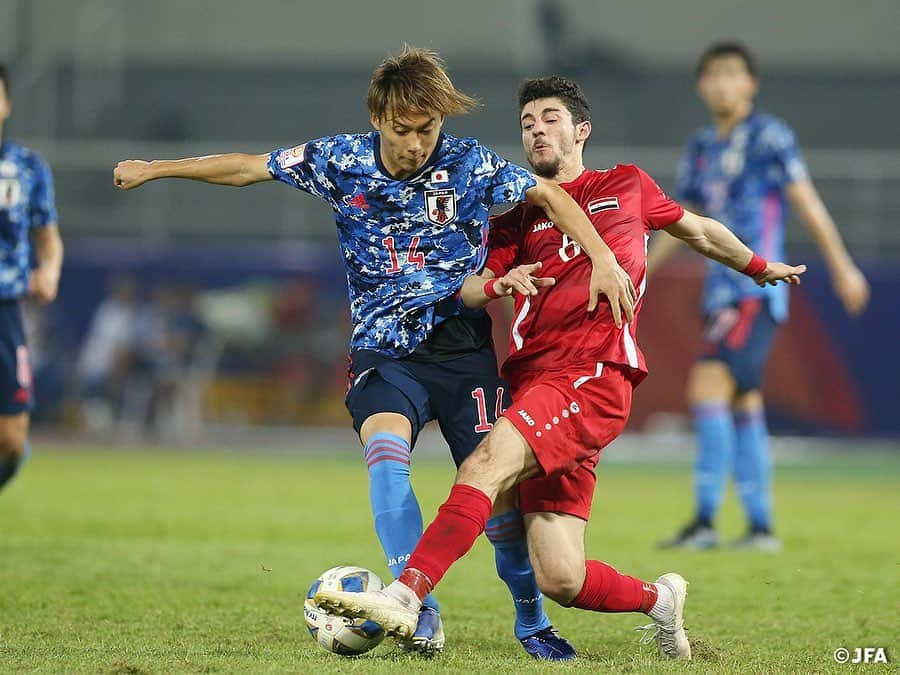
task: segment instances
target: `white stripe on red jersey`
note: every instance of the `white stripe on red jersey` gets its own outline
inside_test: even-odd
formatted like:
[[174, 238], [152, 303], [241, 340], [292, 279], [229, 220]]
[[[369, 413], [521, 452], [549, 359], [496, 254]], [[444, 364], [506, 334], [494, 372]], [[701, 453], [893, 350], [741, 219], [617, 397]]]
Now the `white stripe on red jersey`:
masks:
[[542, 261], [541, 276], [554, 277], [557, 283], [532, 297], [515, 294], [515, 318], [511, 333], [510, 354], [503, 366], [504, 375], [515, 370], [558, 370], [589, 363], [612, 362], [646, 373], [646, 363], [637, 343], [637, 323], [646, 285], [646, 256], [649, 231], [666, 227], [682, 218], [684, 209], [668, 197], [644, 171], [633, 165], [621, 165], [605, 171], [585, 170], [576, 180], [561, 185], [583, 208], [599, 233], [639, 290], [634, 320], [617, 329], [613, 321], [609, 302], [603, 297], [597, 311], [588, 314], [587, 309], [591, 263], [578, 244], [562, 233], [539, 208], [522, 204], [492, 219], [487, 266], [498, 278], [517, 265]]

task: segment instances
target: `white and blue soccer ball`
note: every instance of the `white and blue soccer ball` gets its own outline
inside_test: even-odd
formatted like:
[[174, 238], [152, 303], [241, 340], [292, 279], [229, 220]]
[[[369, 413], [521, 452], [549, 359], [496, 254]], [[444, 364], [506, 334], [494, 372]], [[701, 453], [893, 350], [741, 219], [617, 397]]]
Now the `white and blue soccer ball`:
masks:
[[338, 566], [323, 572], [312, 584], [307, 594], [304, 609], [304, 616], [311, 636], [325, 650], [343, 656], [355, 656], [368, 652], [380, 644], [386, 635], [379, 624], [369, 620], [347, 618], [330, 614], [316, 605], [313, 598], [320, 589], [353, 592], [381, 590], [384, 586], [383, 581], [373, 572], [364, 568], [353, 566]]

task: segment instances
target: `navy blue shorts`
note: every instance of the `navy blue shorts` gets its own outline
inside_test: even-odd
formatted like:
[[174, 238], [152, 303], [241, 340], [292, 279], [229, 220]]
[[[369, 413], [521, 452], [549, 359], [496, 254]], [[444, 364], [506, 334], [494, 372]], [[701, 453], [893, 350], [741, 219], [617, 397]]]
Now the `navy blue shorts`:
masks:
[[760, 388], [777, 325], [772, 316], [766, 301], [760, 298], [748, 298], [735, 305], [724, 307], [706, 318], [702, 345], [699, 360], [715, 360], [725, 362], [736, 382], [738, 395]]
[[33, 403], [31, 367], [25, 337], [20, 304], [18, 300], [0, 300], [0, 415], [13, 415], [31, 411]]
[[426, 362], [386, 357], [371, 351], [361, 350], [351, 354], [350, 385], [346, 398], [346, 405], [353, 418], [354, 427], [358, 433], [365, 419], [376, 413], [392, 412], [404, 415], [411, 422], [413, 446], [421, 429], [431, 420], [437, 421], [457, 466], [471, 453], [511, 402], [507, 386], [499, 376], [494, 351], [490, 346], [466, 355], [440, 362]]

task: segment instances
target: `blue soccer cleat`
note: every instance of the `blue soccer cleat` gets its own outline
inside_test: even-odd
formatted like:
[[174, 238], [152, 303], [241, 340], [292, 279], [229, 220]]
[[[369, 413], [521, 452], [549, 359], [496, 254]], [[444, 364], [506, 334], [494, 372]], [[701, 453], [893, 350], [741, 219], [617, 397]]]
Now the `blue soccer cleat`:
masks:
[[398, 645], [401, 650], [411, 653], [416, 653], [426, 656], [432, 656], [444, 651], [445, 637], [440, 613], [432, 608], [424, 607], [419, 612], [418, 621], [415, 631], [411, 638], [399, 641]]
[[553, 661], [568, 661], [576, 658], [577, 654], [573, 646], [552, 627], [547, 627], [530, 636], [520, 639], [522, 645], [526, 652], [535, 659]]

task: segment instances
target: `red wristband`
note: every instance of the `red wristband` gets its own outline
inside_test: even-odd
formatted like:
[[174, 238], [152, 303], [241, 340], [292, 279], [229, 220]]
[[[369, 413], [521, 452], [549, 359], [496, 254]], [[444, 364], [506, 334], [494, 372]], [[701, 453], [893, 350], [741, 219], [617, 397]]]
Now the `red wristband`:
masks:
[[501, 294], [496, 291], [495, 286], [497, 279], [490, 279], [485, 282], [483, 288], [483, 292], [488, 298], [495, 299], [502, 297]]
[[754, 277], [764, 271], [768, 264], [766, 260], [760, 256], [754, 253], [751, 259], [745, 268], [741, 272], [751, 277]]

